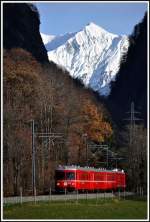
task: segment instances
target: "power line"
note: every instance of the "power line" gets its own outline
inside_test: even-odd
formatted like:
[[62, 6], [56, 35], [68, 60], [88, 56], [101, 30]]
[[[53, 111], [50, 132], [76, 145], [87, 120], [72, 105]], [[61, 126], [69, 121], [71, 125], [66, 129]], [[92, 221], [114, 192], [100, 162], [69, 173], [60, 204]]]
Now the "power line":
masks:
[[48, 139], [48, 143], [50, 143], [50, 141], [52, 141], [57, 138], [62, 138], [63, 136], [63, 134], [61, 133], [55, 133], [49, 132], [51, 133], [46, 132], [40, 133], [42, 132], [35, 132], [35, 123], [33, 119], [32, 122], [32, 185], [33, 193], [35, 196], [36, 188], [36, 179], [35, 181], [36, 173], [36, 165], [35, 160], [36, 162], [35, 153], [35, 139], [36, 137]]
[[92, 148], [90, 149], [94, 148], [100, 150], [98, 149], [105, 150], [107, 152], [106, 157], [106, 161], [105, 162], [107, 166], [108, 169], [108, 150], [109, 146], [107, 145], [101, 145], [103, 144], [97, 145], [92, 144], [94, 145], [90, 144], [88, 144], [88, 148]]
[[127, 118], [123, 120], [130, 121], [130, 145], [134, 144], [133, 143], [133, 141], [135, 130], [135, 122], [138, 121], [142, 121], [143, 119], [135, 117], [135, 114], [139, 114], [142, 112], [135, 111], [134, 104], [134, 102], [131, 102], [131, 107], [130, 111], [126, 112], [126, 113], [130, 114], [130, 118]]

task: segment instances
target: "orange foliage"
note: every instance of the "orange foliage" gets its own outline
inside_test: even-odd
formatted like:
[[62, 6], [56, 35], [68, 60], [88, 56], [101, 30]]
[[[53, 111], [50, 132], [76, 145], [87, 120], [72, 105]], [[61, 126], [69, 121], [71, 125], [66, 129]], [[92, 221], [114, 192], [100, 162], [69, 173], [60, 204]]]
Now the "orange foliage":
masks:
[[[16, 178], [18, 178], [18, 184], [16, 184], [16, 189], [18, 189], [19, 184], [29, 182], [24, 187], [28, 186], [31, 182], [31, 130], [30, 120], [33, 119], [37, 122], [39, 128], [39, 122], [43, 122], [38, 130], [44, 132], [50, 128], [50, 123], [52, 123], [52, 132], [63, 133], [66, 143], [64, 142], [61, 152], [62, 159], [55, 160], [56, 156], [52, 156], [47, 147], [42, 146], [41, 140], [36, 139], [36, 146], [38, 150], [36, 155], [37, 159], [40, 189], [43, 189], [44, 185], [48, 188], [49, 182], [49, 174], [53, 175], [54, 170], [50, 167], [55, 167], [56, 163], [61, 162], [65, 165], [67, 161], [71, 164], [84, 164], [85, 158], [85, 139], [83, 138], [83, 134], [87, 133], [87, 140], [97, 142], [99, 143], [104, 142], [111, 137], [113, 132], [110, 124], [106, 119], [106, 114], [102, 106], [94, 100], [94, 96], [90, 92], [79, 85], [68, 75], [53, 64], [47, 64], [47, 66], [41, 66], [31, 55], [31, 54], [22, 49], [18, 48], [19, 49], [4, 50], [4, 133], [4, 144], [6, 151], [5, 158], [8, 159], [8, 154], [12, 153], [15, 160], [15, 162], [10, 158], [12, 162], [9, 166], [13, 165], [14, 166], [22, 161], [23, 174], [26, 175], [25, 179], [21, 182], [22, 175], [16, 171]], [[8, 182], [10, 184], [7, 178], [11, 178], [16, 170], [11, 167], [5, 175], [4, 183]], [[54, 145], [52, 152], [53, 154], [57, 147]], [[53, 112], [51, 113], [51, 107]], [[53, 143], [58, 142], [58, 140]], [[18, 157], [20, 158], [18, 162]]]
[[40, 76], [42, 69], [39, 63], [33, 58], [31, 54], [22, 49], [18, 48], [17, 49], [13, 49], [6, 51], [5, 49], [4, 54], [4, 75], [3, 73], [4, 79], [4, 99], [5, 97], [4, 103], [9, 104], [16, 109], [20, 110], [21, 109], [28, 112], [29, 115], [29, 110], [34, 114], [37, 110], [37, 103], [40, 104], [40, 100], [39, 99], [42, 93], [41, 77]]
[[98, 142], [103, 142], [108, 139], [108, 138], [112, 136], [112, 129], [110, 123], [105, 120], [104, 117], [104, 112], [103, 114], [102, 110], [98, 110], [98, 107], [93, 103], [90, 100], [86, 101], [85, 99], [82, 110], [83, 114], [83, 119], [85, 119], [84, 130], [87, 134], [89, 139]]

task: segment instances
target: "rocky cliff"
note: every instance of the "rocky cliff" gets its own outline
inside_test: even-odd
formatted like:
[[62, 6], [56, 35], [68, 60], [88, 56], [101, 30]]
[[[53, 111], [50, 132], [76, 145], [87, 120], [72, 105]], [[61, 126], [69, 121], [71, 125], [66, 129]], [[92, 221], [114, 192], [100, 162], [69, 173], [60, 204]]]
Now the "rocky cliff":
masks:
[[39, 30], [40, 22], [39, 14], [36, 8], [33, 4], [17, 3], [4, 3], [3, 8], [3, 44], [5, 49], [18, 48], [22, 48], [30, 52], [38, 61], [43, 62], [47, 62], [48, 60], [47, 56], [47, 52], [43, 43], [41, 37]]

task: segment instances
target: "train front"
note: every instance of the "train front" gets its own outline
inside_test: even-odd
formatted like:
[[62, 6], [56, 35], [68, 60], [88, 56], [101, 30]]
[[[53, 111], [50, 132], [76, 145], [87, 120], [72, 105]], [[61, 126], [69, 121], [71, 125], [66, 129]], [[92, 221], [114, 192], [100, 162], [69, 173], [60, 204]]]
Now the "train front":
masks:
[[67, 169], [64, 168], [60, 169], [56, 169], [55, 174], [55, 188], [56, 192], [61, 192], [70, 191], [70, 192], [75, 190], [76, 186], [76, 180], [75, 182], [76, 176], [76, 170], [74, 169]]

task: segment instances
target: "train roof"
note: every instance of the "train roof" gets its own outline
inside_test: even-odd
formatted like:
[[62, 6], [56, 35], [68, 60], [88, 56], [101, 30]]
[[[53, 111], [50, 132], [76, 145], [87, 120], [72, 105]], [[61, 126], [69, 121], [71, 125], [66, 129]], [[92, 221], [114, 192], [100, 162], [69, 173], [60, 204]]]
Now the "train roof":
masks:
[[99, 168], [89, 167], [85, 166], [85, 167], [70, 165], [72, 166], [61, 166], [61, 165], [55, 170], [82, 170], [87, 171], [102, 172], [120, 172], [124, 173], [124, 170], [116, 169], [109, 170], [105, 168]]

